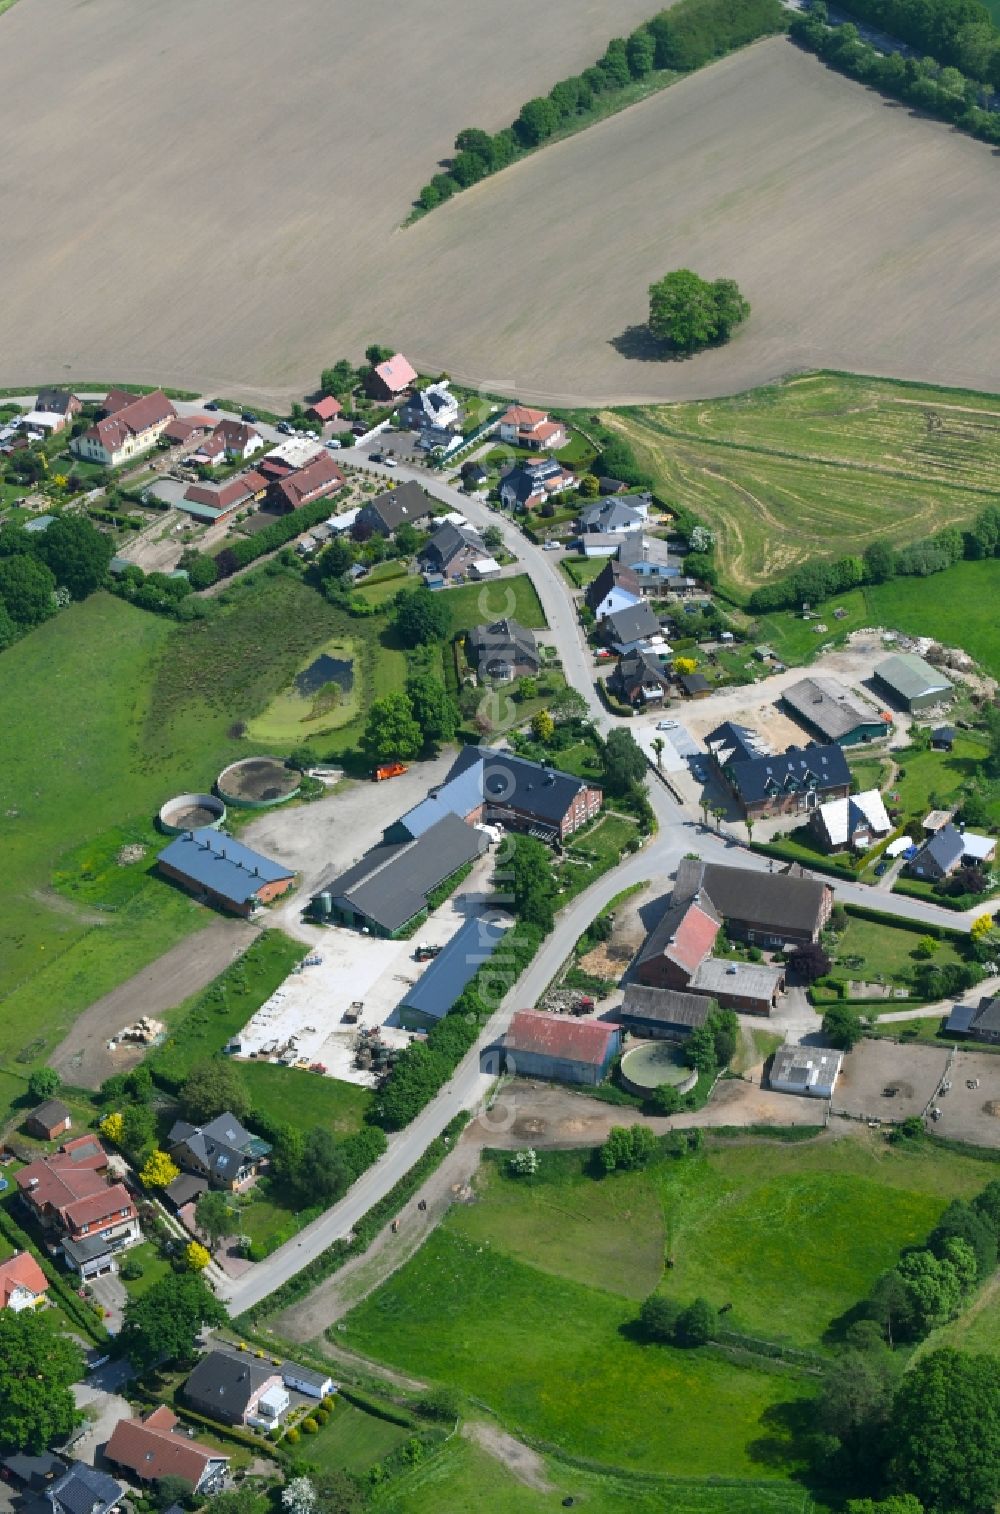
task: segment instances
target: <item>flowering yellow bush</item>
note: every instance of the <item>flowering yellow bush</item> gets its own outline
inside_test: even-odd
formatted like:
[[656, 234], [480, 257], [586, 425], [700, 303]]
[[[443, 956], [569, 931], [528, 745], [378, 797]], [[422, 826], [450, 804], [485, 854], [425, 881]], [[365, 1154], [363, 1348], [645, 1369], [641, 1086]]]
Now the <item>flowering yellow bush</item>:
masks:
[[140, 1174], [143, 1184], [148, 1187], [167, 1187], [179, 1174], [179, 1169], [166, 1152], [156, 1150], [149, 1157]]
[[193, 1240], [185, 1247], [185, 1260], [188, 1267], [191, 1271], [199, 1271], [208, 1265], [211, 1259], [209, 1250], [198, 1242]]

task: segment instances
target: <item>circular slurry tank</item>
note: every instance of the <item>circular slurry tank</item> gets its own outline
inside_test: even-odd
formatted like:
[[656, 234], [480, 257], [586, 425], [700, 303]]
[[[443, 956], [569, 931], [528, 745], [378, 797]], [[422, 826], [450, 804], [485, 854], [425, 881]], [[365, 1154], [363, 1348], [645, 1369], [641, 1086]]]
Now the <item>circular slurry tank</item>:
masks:
[[246, 808], [265, 808], [291, 799], [299, 789], [301, 778], [299, 773], [285, 765], [280, 759], [269, 757], [251, 757], [232, 763], [220, 773], [216, 781], [216, 789], [219, 796], [227, 803]]
[[222, 800], [214, 795], [199, 793], [186, 793], [174, 797], [163, 804], [158, 815], [159, 828], [166, 834], [177, 834], [203, 828], [218, 828], [226, 818], [226, 807]]
[[666, 1084], [674, 1086], [681, 1095], [691, 1090], [697, 1082], [697, 1072], [686, 1065], [678, 1048], [664, 1041], [654, 1040], [639, 1042], [624, 1053], [620, 1066], [620, 1075], [623, 1086], [630, 1092], [643, 1096]]

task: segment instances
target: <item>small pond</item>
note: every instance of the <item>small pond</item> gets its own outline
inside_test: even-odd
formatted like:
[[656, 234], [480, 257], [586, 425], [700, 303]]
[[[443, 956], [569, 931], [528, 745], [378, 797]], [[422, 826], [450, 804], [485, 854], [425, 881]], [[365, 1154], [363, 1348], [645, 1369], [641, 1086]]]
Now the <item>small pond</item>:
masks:
[[305, 669], [297, 675], [294, 681], [296, 690], [303, 698], [310, 698], [332, 683], [337, 684], [346, 695], [353, 687], [353, 659], [339, 659], [324, 653], [319, 656]]

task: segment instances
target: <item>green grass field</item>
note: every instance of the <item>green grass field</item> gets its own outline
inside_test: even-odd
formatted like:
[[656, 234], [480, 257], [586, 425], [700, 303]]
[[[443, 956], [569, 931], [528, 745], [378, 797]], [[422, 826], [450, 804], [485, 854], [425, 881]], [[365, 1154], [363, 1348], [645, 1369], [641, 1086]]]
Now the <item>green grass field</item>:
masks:
[[[537, 1437], [571, 1454], [635, 1470], [742, 1477], [787, 1473], [795, 1451], [781, 1445], [781, 1409], [812, 1390], [809, 1380], [737, 1366], [719, 1355], [643, 1346], [630, 1331], [640, 1297], [658, 1286], [684, 1302], [701, 1293], [717, 1306], [731, 1303], [730, 1328], [816, 1350], [832, 1322], [857, 1302], [903, 1247], [924, 1237], [947, 1202], [984, 1186], [982, 1164], [946, 1150], [893, 1148], [860, 1135], [786, 1145], [757, 1141], [715, 1145], [684, 1161], [667, 1160], [643, 1172], [596, 1181], [587, 1170], [588, 1153], [543, 1153], [540, 1175], [529, 1182], [507, 1177], [501, 1158], [486, 1160], [479, 1175], [477, 1204], [457, 1207], [407, 1266], [349, 1315], [338, 1341], [403, 1369], [450, 1383], [489, 1405], [511, 1432]], [[760, 1441], [777, 1436], [766, 1455]]]
[[[916, 635], [929, 635], [945, 644], [964, 648], [994, 677], [1000, 678], [1000, 625], [993, 610], [1000, 587], [1000, 561], [992, 560], [961, 562], [945, 572], [922, 578], [901, 578], [882, 585], [853, 590], [814, 607], [818, 620], [807, 622], [793, 612], [780, 612], [758, 618], [754, 640], [767, 642], [781, 659], [790, 664], [809, 662], [827, 642], [841, 643], [851, 631], [875, 625]], [[816, 623], [826, 623], [827, 632], [816, 634]], [[834, 608], [846, 611], [843, 619], [834, 619]]]
[[[195, 1064], [219, 1053], [227, 1042], [282, 982], [305, 954], [307, 948], [277, 930], [267, 930], [254, 940], [245, 953], [200, 993], [188, 998], [170, 1015], [167, 1039], [151, 1053], [150, 1061], [157, 1075], [171, 1086], [179, 1086]], [[252, 1077], [256, 1070], [247, 1065]]]
[[901, 543], [927, 536], [949, 524], [965, 522], [996, 498], [1000, 445], [1000, 399], [992, 396], [821, 372], [720, 400], [606, 412], [602, 420], [630, 441], [666, 499], [680, 499], [717, 532], [721, 576], [728, 587], [740, 594], [808, 559], [861, 551], [874, 538]]
[[555, 1514], [569, 1497], [588, 1514], [809, 1514], [813, 1506], [807, 1494], [797, 1486], [777, 1481], [710, 1485], [692, 1480], [604, 1474], [572, 1466], [551, 1456], [543, 1460], [544, 1475], [552, 1491], [540, 1492], [519, 1482], [499, 1460], [465, 1438], [453, 1438], [438, 1453], [401, 1478], [397, 1478], [371, 1505], [376, 1514], [482, 1514]]
[[346, 1136], [360, 1129], [371, 1100], [371, 1091], [363, 1087], [299, 1069], [283, 1067], [265, 1062], [239, 1062], [239, 1069], [250, 1093], [254, 1110], [274, 1120], [288, 1123], [306, 1131], [317, 1125], [321, 1125]]
[[349, 1316], [337, 1340], [368, 1355], [381, 1356], [410, 1371], [452, 1383], [492, 1407], [512, 1433], [525, 1432], [557, 1444], [569, 1453], [632, 1469], [701, 1476], [761, 1476], [749, 1449], [762, 1433], [761, 1419], [768, 1409], [804, 1395], [801, 1381], [779, 1374], [736, 1368], [712, 1356], [641, 1346], [626, 1333], [637, 1309], [634, 1302], [614, 1293], [555, 1277], [515, 1259], [499, 1245], [472, 1242], [446, 1222], [403, 1269]]

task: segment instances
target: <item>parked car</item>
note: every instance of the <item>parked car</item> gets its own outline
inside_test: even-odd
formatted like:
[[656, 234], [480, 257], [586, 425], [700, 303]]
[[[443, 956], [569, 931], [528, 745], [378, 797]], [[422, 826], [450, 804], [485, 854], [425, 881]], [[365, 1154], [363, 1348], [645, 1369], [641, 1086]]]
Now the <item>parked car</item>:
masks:
[[215, 412], [221, 409], [217, 401], [212, 400], [207, 402], [206, 402], [204, 407], [206, 411]]
[[372, 451], [369, 455], [369, 459], [373, 462], [380, 464], [385, 463], [384, 454], [380, 451]]
[[560, 542], [549, 538], [544, 544], [544, 550], [551, 551], [560, 549]]
[[674, 719], [665, 719], [657, 722], [656, 730], [673, 730], [679, 728], [679, 722]]
[[326, 447], [331, 450], [338, 450], [342, 448], [343, 444], [339, 439], [332, 438], [326, 442]]
[[694, 762], [692, 765], [692, 772], [696, 780], [703, 783], [707, 781], [708, 775], [706, 767], [700, 762]]
[[380, 766], [376, 768], [373, 774], [374, 781], [379, 782], [404, 774], [408, 770], [407, 765], [401, 762], [391, 762]]
[[248, 424], [256, 424], [258, 421], [258, 416], [253, 412], [245, 409], [241, 414], [242, 421]]
[[383, 459], [384, 466], [391, 468], [394, 468], [398, 466], [396, 458], [390, 455], [386, 455]]
[[278, 421], [276, 428], [280, 433], [287, 435], [293, 434], [294, 429], [288, 421]]

